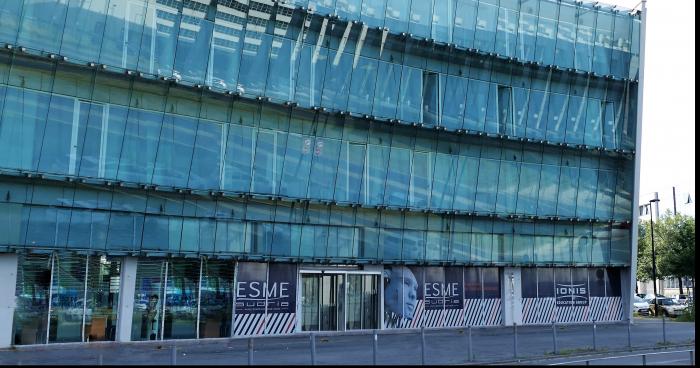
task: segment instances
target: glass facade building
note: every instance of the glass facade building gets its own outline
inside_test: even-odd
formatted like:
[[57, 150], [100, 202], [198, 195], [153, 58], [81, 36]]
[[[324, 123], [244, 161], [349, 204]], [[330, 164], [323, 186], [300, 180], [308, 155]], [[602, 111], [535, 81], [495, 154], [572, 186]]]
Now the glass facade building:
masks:
[[543, 0], [7, 0], [0, 2], [0, 236], [0, 255], [9, 261], [4, 272], [14, 273], [10, 344], [200, 338], [294, 333], [300, 331], [574, 322], [626, 319], [629, 301], [638, 132], [642, 13], [599, 4]]

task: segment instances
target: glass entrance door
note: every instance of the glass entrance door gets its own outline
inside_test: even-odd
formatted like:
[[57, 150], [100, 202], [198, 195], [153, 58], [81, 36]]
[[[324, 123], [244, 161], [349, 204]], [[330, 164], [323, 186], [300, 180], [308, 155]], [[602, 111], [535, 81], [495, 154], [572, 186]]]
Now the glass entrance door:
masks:
[[379, 275], [354, 273], [302, 273], [301, 294], [301, 331], [340, 331], [354, 329], [368, 329], [379, 328]]

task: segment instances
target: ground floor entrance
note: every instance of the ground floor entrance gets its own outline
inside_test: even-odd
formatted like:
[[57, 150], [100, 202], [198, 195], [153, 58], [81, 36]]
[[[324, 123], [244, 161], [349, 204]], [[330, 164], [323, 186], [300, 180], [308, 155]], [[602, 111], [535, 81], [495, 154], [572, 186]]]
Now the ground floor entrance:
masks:
[[374, 329], [379, 328], [380, 314], [380, 277], [380, 273], [367, 273], [356, 271], [352, 272], [316, 270], [302, 270], [300, 274], [301, 282], [301, 316], [300, 331], [339, 331], [361, 329]]

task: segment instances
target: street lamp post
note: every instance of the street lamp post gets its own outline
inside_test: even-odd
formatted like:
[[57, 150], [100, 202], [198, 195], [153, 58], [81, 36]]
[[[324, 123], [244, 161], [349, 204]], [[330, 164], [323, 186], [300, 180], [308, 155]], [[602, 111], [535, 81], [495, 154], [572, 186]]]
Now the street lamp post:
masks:
[[652, 203], [661, 201], [657, 197], [649, 201], [650, 211], [650, 218], [651, 236], [652, 258], [652, 276], [653, 280], [654, 300], [654, 315], [658, 317], [658, 301], [656, 281], [657, 280], [656, 275], [656, 268], [655, 247], [654, 242], [653, 219], [653, 212]]

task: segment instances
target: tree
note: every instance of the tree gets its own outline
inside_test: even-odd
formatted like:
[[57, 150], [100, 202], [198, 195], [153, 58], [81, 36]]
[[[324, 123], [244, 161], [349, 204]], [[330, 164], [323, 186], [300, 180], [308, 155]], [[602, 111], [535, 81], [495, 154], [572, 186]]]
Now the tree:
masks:
[[650, 225], [649, 221], [642, 220], [639, 224], [637, 266], [636, 275], [638, 280], [643, 282], [652, 280], [652, 257], [651, 248]]
[[689, 277], [695, 278], [695, 221], [693, 217], [680, 214], [673, 215], [668, 210], [654, 226], [655, 234], [655, 240], [658, 239], [656, 250], [657, 254], [657, 272], [666, 276], [670, 276], [677, 277], [679, 281], [680, 293], [683, 294], [682, 277]]

